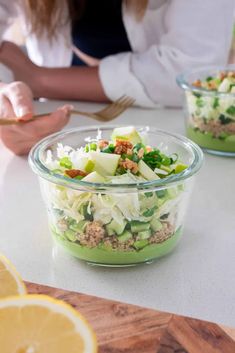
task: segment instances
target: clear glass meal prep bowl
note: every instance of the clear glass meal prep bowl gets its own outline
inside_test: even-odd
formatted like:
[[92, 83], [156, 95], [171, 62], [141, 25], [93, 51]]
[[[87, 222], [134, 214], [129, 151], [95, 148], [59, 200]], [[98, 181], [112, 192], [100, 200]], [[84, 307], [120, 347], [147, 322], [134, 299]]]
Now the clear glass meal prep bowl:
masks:
[[177, 83], [185, 92], [185, 100], [184, 109], [186, 129], [186, 135], [195, 142], [207, 152], [218, 155], [225, 156], [235, 157], [235, 117], [230, 115], [226, 112], [228, 108], [232, 106], [235, 110], [235, 93], [226, 93], [215, 91], [210, 91], [203, 88], [193, 86], [192, 83], [199, 79], [200, 81], [204, 80], [208, 77], [214, 77], [220, 72], [235, 71], [235, 65], [229, 65], [225, 67], [210, 67], [189, 71], [182, 74], [177, 77]]
[[[161, 179], [135, 184], [115, 184], [93, 183], [70, 179], [50, 171], [45, 164], [46, 155], [49, 149], [56, 158], [57, 143], [61, 143], [75, 148], [84, 146], [90, 138], [95, 139], [98, 132], [105, 139], [110, 139], [111, 133], [116, 126], [95, 126], [74, 129], [64, 132], [57, 133], [42, 140], [30, 151], [29, 162], [33, 170], [39, 177], [43, 197], [48, 211], [49, 225], [54, 240], [74, 256], [90, 263], [106, 266], [128, 266], [151, 261], [169, 253], [176, 245], [182, 234], [184, 216], [194, 177], [202, 165], [203, 155], [201, 149], [195, 144], [186, 138], [149, 127], [136, 127], [141, 134], [148, 135], [148, 144], [159, 149], [164, 153], [169, 154], [178, 153], [181, 161], [190, 167], [179, 174], [172, 175], [166, 179]], [[115, 223], [115, 231], [109, 228]]]

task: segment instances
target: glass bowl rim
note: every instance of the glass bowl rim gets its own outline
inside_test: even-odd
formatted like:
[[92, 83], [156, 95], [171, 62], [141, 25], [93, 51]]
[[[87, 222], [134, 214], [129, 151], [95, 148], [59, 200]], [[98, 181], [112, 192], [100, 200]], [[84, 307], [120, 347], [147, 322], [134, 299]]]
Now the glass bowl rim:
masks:
[[176, 76], [176, 82], [178, 86], [185, 90], [189, 90], [197, 93], [206, 94], [210, 96], [219, 96], [221, 97], [226, 96], [230, 96], [235, 97], [235, 93], [225, 92], [212, 91], [208, 90], [205, 88], [196, 87], [191, 84], [186, 80], [186, 76], [192, 74], [196, 73], [200, 74], [207, 73], [208, 71], [208, 76], [210, 71], [235, 71], [235, 64], [229, 64], [231, 65], [221, 66], [215, 66], [217, 65], [201, 67], [196, 69], [190, 69], [183, 72]]
[[160, 189], [168, 187], [172, 185], [177, 184], [192, 176], [201, 168], [203, 160], [203, 152], [199, 146], [189, 139], [181, 135], [169, 132], [150, 126], [135, 125], [135, 128], [140, 129], [146, 128], [150, 132], [162, 134], [164, 136], [172, 137], [185, 146], [189, 147], [191, 154], [193, 154], [194, 158], [190, 166], [182, 172], [177, 174], [172, 174], [172, 176], [166, 178], [137, 183], [125, 184], [95, 183], [87, 182], [80, 180], [69, 179], [61, 175], [54, 173], [42, 163], [40, 158], [43, 151], [45, 151], [49, 144], [57, 141], [59, 137], [63, 138], [69, 135], [69, 134], [89, 131], [113, 129], [117, 127], [129, 126], [131, 125], [94, 125], [64, 130], [50, 135], [39, 141], [31, 150], [28, 158], [30, 166], [35, 173], [36, 174], [50, 182], [77, 190], [87, 191], [101, 190], [117, 190], [125, 188], [125, 192], [138, 189], [149, 190], [155, 188]]

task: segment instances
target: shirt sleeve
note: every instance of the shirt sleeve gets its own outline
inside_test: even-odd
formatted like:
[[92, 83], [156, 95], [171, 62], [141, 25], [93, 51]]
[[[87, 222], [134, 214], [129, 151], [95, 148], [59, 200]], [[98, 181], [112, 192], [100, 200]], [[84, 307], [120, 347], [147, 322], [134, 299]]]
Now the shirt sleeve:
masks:
[[124, 94], [135, 97], [137, 105], [145, 107], [153, 107], [159, 104], [167, 106], [181, 106], [181, 93], [175, 81], [177, 75], [186, 69], [190, 69], [207, 65], [227, 65], [232, 38], [235, 5], [234, 0], [199, 0], [195, 1], [183, 0], [169, 0], [164, 19], [164, 32], [159, 42], [149, 47], [148, 50], [142, 53], [123, 53], [107, 57], [101, 60], [99, 72], [101, 81], [106, 94], [110, 99], [114, 100]]
[[17, 5], [16, 1], [12, 0], [11, 1], [7, 0], [0, 0], [0, 42], [4, 39], [4, 35], [7, 30], [11, 25], [14, 19], [17, 15]]
[[[14, 19], [17, 15], [17, 10], [16, 1], [12, 0], [11, 1], [7, 0], [0, 0], [0, 46], [5, 37], [5, 35], [8, 29], [11, 25]], [[10, 82], [13, 80], [13, 76], [10, 70], [4, 65], [0, 63], [0, 81], [6, 82]]]

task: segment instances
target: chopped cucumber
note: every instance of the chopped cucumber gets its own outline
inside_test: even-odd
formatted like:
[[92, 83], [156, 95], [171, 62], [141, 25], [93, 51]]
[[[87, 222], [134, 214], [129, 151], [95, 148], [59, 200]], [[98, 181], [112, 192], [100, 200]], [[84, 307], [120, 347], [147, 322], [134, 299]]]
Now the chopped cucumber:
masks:
[[91, 151], [90, 154], [91, 158], [94, 163], [94, 171], [96, 171], [101, 174], [107, 176], [105, 175], [110, 176], [115, 175], [116, 170], [118, 166], [119, 158], [120, 160], [120, 155], [114, 154], [106, 153]]
[[177, 196], [179, 192], [177, 188], [178, 187], [174, 187], [167, 189], [167, 194], [169, 198], [169, 199], [173, 199]]
[[108, 223], [105, 227], [106, 231], [109, 237], [110, 236], [111, 236], [115, 234], [115, 232], [112, 227], [108, 226], [110, 225]]
[[162, 228], [163, 227], [161, 222], [156, 218], [153, 218], [150, 223], [151, 229], [155, 232], [160, 231]]
[[138, 233], [138, 239], [142, 240], [144, 239], [148, 239], [151, 235], [151, 230], [149, 229], [150, 230], [146, 230]]
[[146, 239], [142, 239], [144, 240], [138, 240], [134, 242], [133, 246], [138, 250], [142, 249], [143, 248], [148, 245], [148, 240]]
[[83, 220], [79, 221], [78, 223], [76, 222], [74, 222], [68, 227], [72, 230], [79, 233], [83, 233], [85, 231], [86, 227], [89, 222], [85, 220]]
[[131, 142], [134, 145], [142, 142], [142, 140], [139, 134], [135, 128], [131, 126], [127, 127], [114, 128], [111, 138], [113, 141], [119, 140], [123, 140]]
[[132, 221], [130, 223], [131, 228], [131, 232], [136, 233], [147, 230], [150, 228], [150, 223], [148, 222]]
[[121, 242], [124, 242], [132, 238], [132, 233], [126, 230], [122, 233], [122, 234], [118, 236], [118, 240]]
[[145, 179], [149, 180], [153, 180], [160, 179], [158, 175], [154, 173], [152, 169], [142, 160], [140, 160], [138, 164], [139, 172]]
[[72, 242], [75, 242], [77, 240], [76, 233], [72, 230], [70, 229], [66, 231], [65, 230], [64, 235], [65, 237]]
[[231, 135], [226, 138], [226, 141], [235, 142], [235, 134], [233, 135]]
[[121, 223], [119, 223], [115, 220], [113, 219], [110, 223], [106, 225], [106, 229], [108, 234], [111, 235], [115, 233], [115, 234], [120, 235], [122, 234], [124, 230], [126, 225], [126, 221], [123, 219]]

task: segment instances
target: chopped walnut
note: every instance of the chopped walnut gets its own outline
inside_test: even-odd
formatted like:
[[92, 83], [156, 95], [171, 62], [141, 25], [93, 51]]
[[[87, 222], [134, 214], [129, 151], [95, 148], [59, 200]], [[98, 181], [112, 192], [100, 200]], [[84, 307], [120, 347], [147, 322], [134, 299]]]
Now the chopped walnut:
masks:
[[144, 150], [142, 147], [138, 152], [137, 154], [140, 159], [144, 156]]
[[102, 140], [98, 141], [98, 146], [101, 150], [108, 146], [109, 145], [109, 141], [105, 140]]
[[74, 178], [77, 176], [81, 176], [83, 177], [87, 175], [87, 173], [81, 170], [73, 169], [69, 169], [71, 170], [67, 170], [66, 169], [65, 174], [67, 174], [69, 177]]
[[228, 75], [224, 72], [220, 72], [219, 77], [219, 78], [221, 81]]
[[133, 147], [132, 143], [128, 142], [130, 141], [116, 140], [116, 144], [115, 148], [114, 153], [119, 154], [126, 154], [130, 150], [132, 151]]
[[199, 128], [200, 131], [209, 132], [211, 132], [212, 133], [214, 137], [218, 138], [223, 132], [231, 135], [235, 133], [235, 122], [231, 122], [227, 124], [220, 124], [222, 123], [218, 120], [211, 119], [206, 123], [200, 118], [195, 118], [193, 120], [194, 122], [194, 126], [198, 128]]
[[198, 79], [198, 80], [195, 81], [191, 84], [196, 87], [201, 87], [202, 86], [201, 82], [202, 81]]
[[92, 248], [93, 247], [97, 246], [104, 237], [105, 235], [105, 230], [101, 223], [102, 222], [94, 221], [92, 222], [90, 222], [86, 227], [86, 229], [85, 234], [79, 234], [78, 237], [79, 242], [83, 245], [85, 245]]
[[152, 148], [149, 146], [144, 147], [146, 148], [146, 152], [148, 153], [152, 151]]
[[229, 77], [235, 78], [235, 72], [231, 71], [230, 70], [227, 74], [228, 78]]
[[208, 83], [208, 88], [214, 90], [218, 89], [217, 88], [217, 86], [215, 82], [213, 81], [209, 82]]
[[156, 232], [149, 240], [150, 244], [157, 243], [161, 243], [165, 241], [171, 237], [174, 233], [174, 229], [172, 225], [168, 222], [162, 222], [163, 227], [162, 228], [162, 229]]
[[57, 226], [60, 231], [65, 232], [68, 228], [68, 227], [67, 223], [65, 219], [59, 219], [57, 223]]
[[125, 169], [131, 170], [130, 171], [134, 174], [136, 174], [138, 171], [138, 165], [137, 163], [132, 161], [133, 160], [129, 160], [127, 157], [124, 162], [122, 159], [119, 164]]

